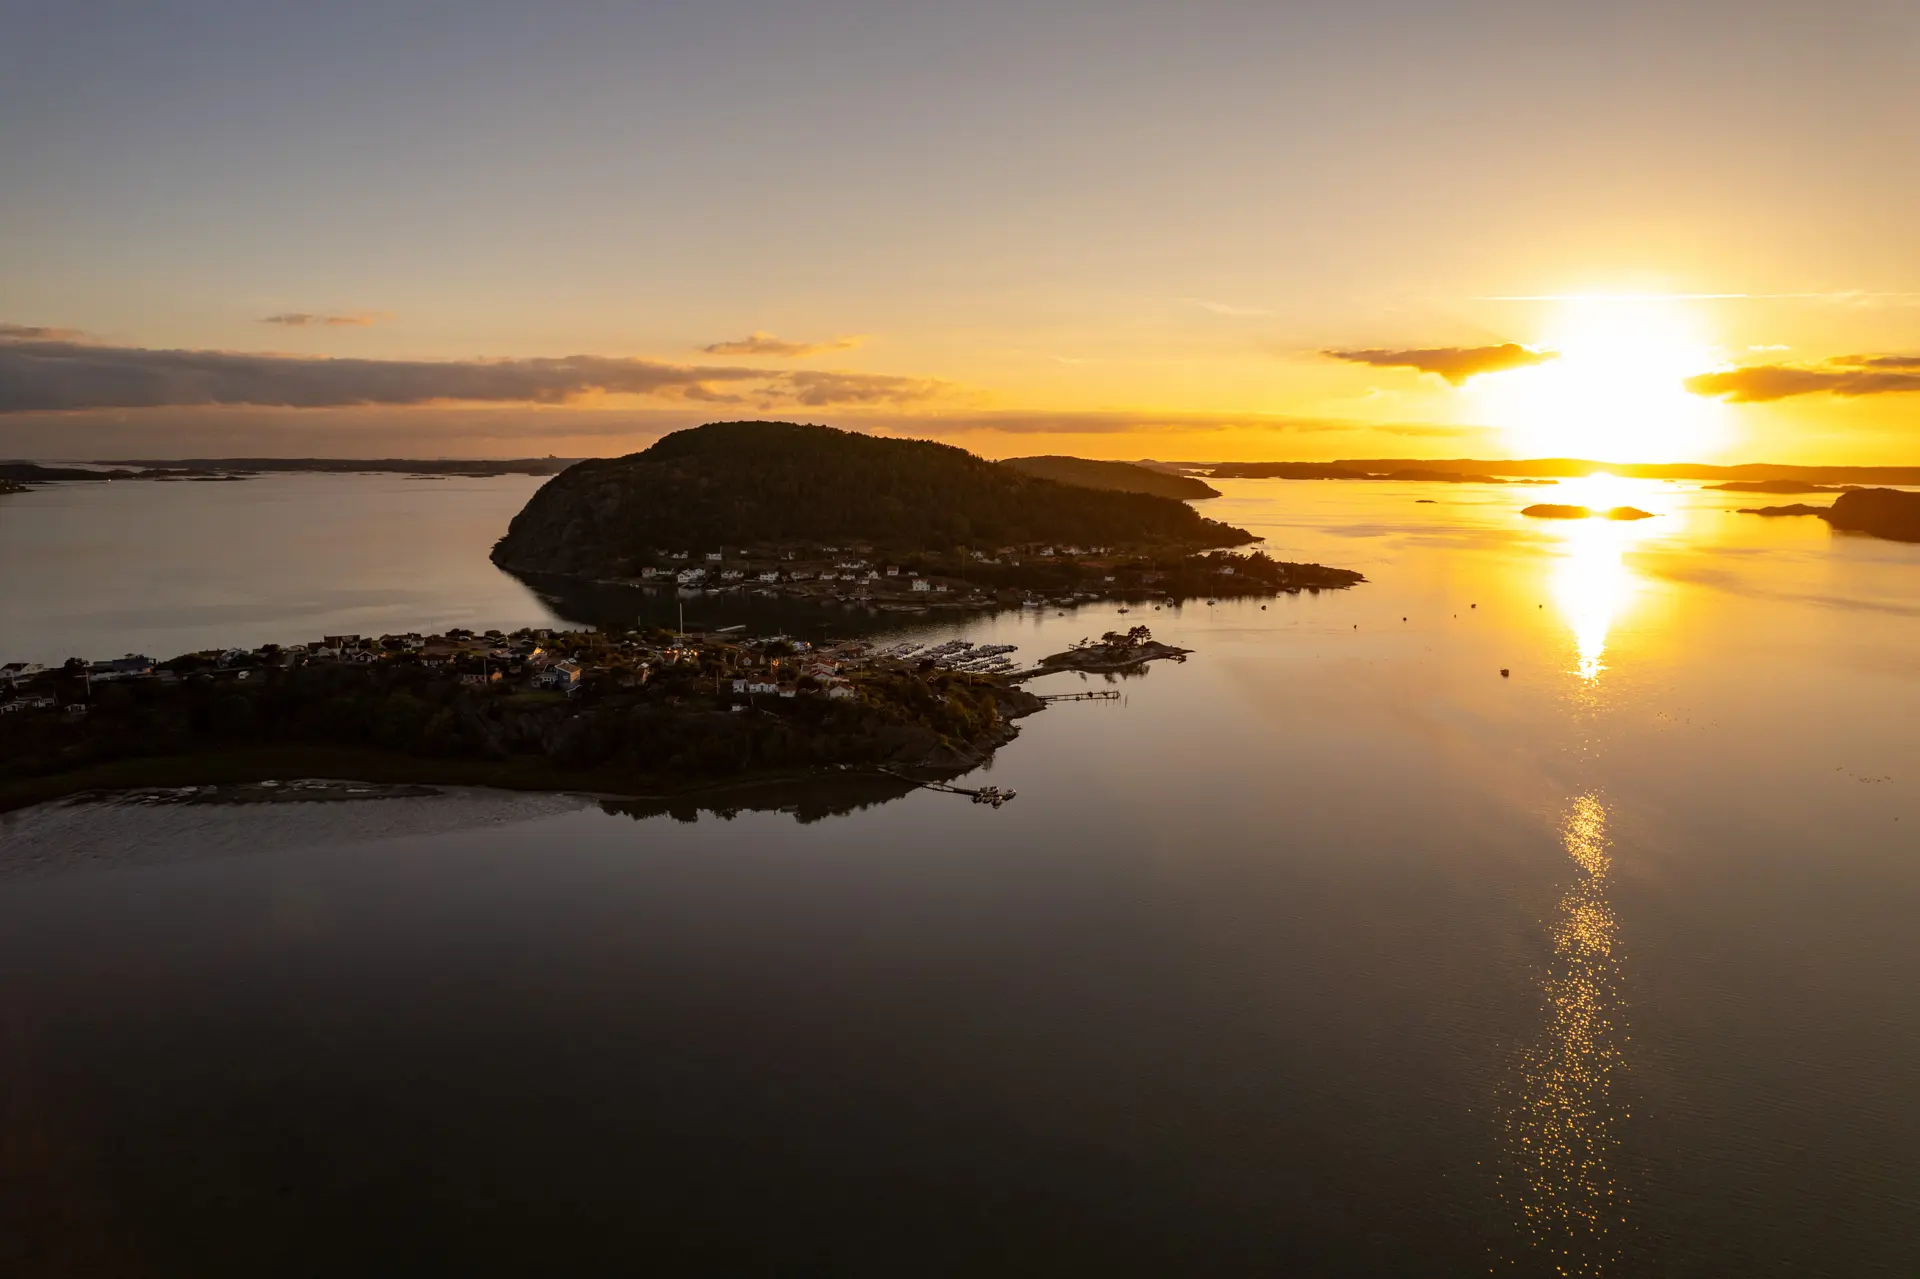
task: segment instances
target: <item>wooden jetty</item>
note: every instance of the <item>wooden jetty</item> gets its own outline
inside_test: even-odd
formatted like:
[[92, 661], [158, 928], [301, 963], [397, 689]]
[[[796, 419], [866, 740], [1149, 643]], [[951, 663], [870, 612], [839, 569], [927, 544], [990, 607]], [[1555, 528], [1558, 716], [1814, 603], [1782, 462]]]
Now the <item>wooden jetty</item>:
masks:
[[955, 786], [947, 783], [922, 780], [883, 766], [878, 771], [886, 775], [920, 788], [939, 792], [967, 796], [976, 804], [988, 804], [997, 808], [1018, 795], [1014, 789], [990, 786], [974, 789]]
[[1047, 702], [1063, 702], [1101, 700], [1116, 700], [1122, 695], [1116, 690], [1096, 690], [1069, 693], [1049, 694], [1039, 694], [1040, 700]]

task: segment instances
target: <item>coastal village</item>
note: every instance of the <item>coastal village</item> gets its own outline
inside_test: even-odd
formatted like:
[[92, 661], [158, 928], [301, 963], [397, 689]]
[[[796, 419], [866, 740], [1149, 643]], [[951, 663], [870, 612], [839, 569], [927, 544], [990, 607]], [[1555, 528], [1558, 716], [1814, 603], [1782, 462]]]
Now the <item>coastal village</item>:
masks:
[[[1028, 678], [1064, 669], [1117, 674], [1163, 658], [1183, 660], [1187, 651], [1155, 642], [1147, 626], [1086, 639], [1023, 669], [1014, 646], [965, 640], [881, 642], [859, 638], [817, 643], [785, 635], [747, 637], [739, 627], [701, 634], [662, 630], [450, 630], [442, 634], [326, 635], [305, 643], [200, 651], [158, 662], [141, 654], [47, 666], [15, 661], [0, 667], [0, 808], [95, 788], [243, 780], [264, 768], [273, 777], [352, 777], [402, 783], [445, 781], [629, 795], [750, 777], [793, 777], [827, 769], [861, 769], [917, 786], [954, 790], [945, 780], [978, 766], [1018, 733], [1015, 721], [1055, 701], [1117, 696], [1113, 692], [1033, 694], [1020, 686]], [[959, 792], [996, 806], [1012, 795], [992, 787]]]
[[479, 632], [456, 628], [443, 634], [327, 635], [309, 643], [202, 651], [160, 662], [141, 654], [91, 661], [77, 657], [57, 666], [17, 661], [0, 665], [0, 714], [55, 710], [84, 715], [96, 690], [130, 682], [168, 684], [248, 681], [310, 666], [408, 668], [473, 689], [577, 699], [597, 691], [673, 686], [678, 692], [706, 694], [737, 711], [746, 711], [760, 698], [819, 697], [837, 701], [858, 698], [863, 676], [939, 671], [976, 676], [1004, 676], [1014, 671], [1013, 645], [981, 645], [959, 639], [936, 645], [909, 642], [883, 645], [853, 638], [819, 645], [785, 635], [747, 639], [734, 628], [712, 634], [636, 630], [623, 635], [544, 628]]
[[870, 545], [791, 545], [705, 550], [656, 550], [624, 576], [594, 578], [597, 585], [673, 591], [685, 595], [733, 594], [869, 607], [881, 612], [919, 613], [1001, 607], [1063, 607], [1104, 599], [1175, 602], [1190, 595], [1219, 597], [1342, 589], [1364, 579], [1350, 571], [1274, 560], [1263, 553], [1150, 554], [1121, 552], [1110, 546], [1035, 544], [983, 550], [962, 548], [886, 556]]

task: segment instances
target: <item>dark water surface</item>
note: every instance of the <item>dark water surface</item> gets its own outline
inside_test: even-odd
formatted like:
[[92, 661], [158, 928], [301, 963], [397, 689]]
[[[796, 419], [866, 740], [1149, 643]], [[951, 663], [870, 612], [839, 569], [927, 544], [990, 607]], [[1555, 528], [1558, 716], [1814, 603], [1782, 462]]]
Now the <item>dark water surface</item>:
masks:
[[[1641, 524], [1543, 525], [1517, 517], [1538, 489], [1240, 481], [1208, 513], [1266, 532], [1276, 553], [1362, 569], [1373, 581], [1357, 591], [1129, 614], [1197, 655], [1119, 683], [1121, 702], [1059, 705], [1032, 719], [988, 772], [1022, 794], [998, 812], [934, 794], [742, 800], [733, 815], [625, 817], [578, 799], [479, 794], [296, 808], [45, 807], [0, 820], [0, 1259], [9, 1273], [673, 1273], [1909, 1275], [1920, 1261], [1920, 803], [1920, 548], [1833, 535], [1822, 523], [1734, 516], [1740, 498], [1671, 484], [1561, 485], [1553, 499], [1661, 511]], [[347, 555], [261, 557], [261, 542], [310, 547], [328, 502], [234, 504], [203, 519], [191, 571], [170, 560], [179, 542], [112, 547], [121, 581], [184, 580], [190, 601], [101, 599], [5, 557], [6, 644], [110, 652], [193, 632], [191, 601], [230, 596], [236, 615], [214, 639], [298, 639], [351, 608], [360, 628], [544, 621], [540, 600], [484, 564], [484, 549], [522, 497], [510, 482], [296, 478], [354, 495]], [[1039, 655], [1121, 620], [1105, 605], [1070, 617], [1005, 615], [959, 626]], [[262, 485], [101, 487], [74, 522], [107, 539], [119, 499], [269, 491]], [[43, 515], [42, 545], [77, 537], [51, 505], [0, 511], [8, 535]], [[294, 598], [312, 608], [281, 628], [271, 610]]]

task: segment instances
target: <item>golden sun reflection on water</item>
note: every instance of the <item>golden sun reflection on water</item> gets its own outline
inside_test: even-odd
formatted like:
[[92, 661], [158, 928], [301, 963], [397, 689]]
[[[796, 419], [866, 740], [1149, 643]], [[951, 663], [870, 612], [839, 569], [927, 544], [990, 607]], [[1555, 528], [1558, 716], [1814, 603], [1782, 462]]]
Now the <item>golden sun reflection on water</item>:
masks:
[[1611, 1166], [1619, 1143], [1617, 1121], [1625, 1116], [1614, 1095], [1627, 1037], [1621, 1023], [1616, 919], [1606, 892], [1611, 865], [1605, 807], [1595, 795], [1576, 797], [1563, 822], [1562, 843], [1578, 875], [1558, 903], [1550, 935], [1552, 953], [1542, 984], [1546, 1021], [1539, 1036], [1522, 1055], [1516, 1084], [1505, 1113], [1505, 1133], [1511, 1168], [1501, 1179], [1529, 1252], [1561, 1275], [1602, 1275], [1619, 1256], [1629, 1201]]
[[1662, 522], [1672, 519], [1657, 487], [1601, 474], [1566, 483], [1554, 501], [1604, 510], [1626, 505], [1654, 511], [1654, 519], [1619, 521], [1599, 518], [1556, 522], [1548, 527], [1561, 544], [1550, 581], [1554, 601], [1573, 634], [1576, 658], [1575, 672], [1586, 685], [1594, 685], [1606, 669], [1604, 658], [1608, 637], [1617, 619], [1627, 610], [1642, 582], [1626, 561], [1626, 552], [1656, 535]]

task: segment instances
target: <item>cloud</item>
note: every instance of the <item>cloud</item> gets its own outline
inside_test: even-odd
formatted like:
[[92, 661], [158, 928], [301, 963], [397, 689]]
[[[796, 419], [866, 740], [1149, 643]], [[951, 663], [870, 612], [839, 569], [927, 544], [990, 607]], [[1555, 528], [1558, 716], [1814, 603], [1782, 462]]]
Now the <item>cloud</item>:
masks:
[[681, 365], [646, 359], [578, 355], [556, 358], [443, 361], [308, 358], [289, 355], [91, 345], [69, 340], [6, 336], [0, 343], [0, 413], [240, 405], [307, 409], [374, 405], [405, 406], [444, 403], [564, 404], [600, 395], [647, 396], [712, 403], [743, 402], [725, 388], [753, 389], [772, 400], [809, 406], [899, 404], [927, 400], [951, 389], [937, 380], [854, 373], [781, 372], [727, 365]]
[[288, 327], [365, 327], [389, 316], [381, 312], [358, 312], [338, 314], [324, 314], [289, 312], [269, 315], [262, 318], [262, 323]]
[[1826, 394], [1849, 398], [1869, 395], [1920, 392], [1920, 356], [1898, 355], [1857, 355], [1835, 358], [1818, 365], [1764, 364], [1702, 374], [1686, 380], [1685, 388], [1697, 395], [1721, 398], [1737, 403], [1770, 402], [1803, 395]]
[[1330, 350], [1323, 353], [1333, 358], [1382, 368], [1405, 367], [1438, 375], [1456, 387], [1473, 376], [1540, 364], [1558, 358], [1555, 352], [1534, 351], [1514, 342], [1493, 346], [1393, 350], [1389, 349]]
[[1920, 300], [1920, 292], [1902, 291], [1841, 290], [1804, 292], [1705, 292], [1579, 293], [1482, 296], [1472, 301], [1533, 303], [1544, 302], [1628, 303], [1690, 301], [1751, 301], [1794, 300], [1841, 304], [1859, 307], [1883, 305], [1908, 305]]
[[769, 333], [756, 330], [744, 339], [718, 342], [699, 348], [705, 354], [728, 356], [767, 356], [783, 358], [798, 358], [830, 351], [854, 349], [862, 343], [859, 336], [840, 336], [825, 342], [809, 343], [783, 340]]
[[1402, 436], [1461, 437], [1480, 435], [1481, 428], [1408, 423], [1380, 423], [1348, 419], [1296, 417], [1253, 413], [1207, 412], [1157, 412], [1149, 410], [990, 410], [971, 414], [944, 413], [916, 416], [909, 425], [913, 431], [941, 433], [992, 432], [1017, 435], [1090, 435], [1144, 432], [1205, 432], [1235, 430], [1254, 430], [1307, 434], [1373, 431]]
[[55, 327], [18, 325], [9, 323], [0, 323], [0, 342], [45, 340], [50, 341], [80, 341], [86, 336], [82, 331]]
[[841, 404], [907, 403], [932, 399], [949, 391], [951, 386], [938, 380], [884, 375], [809, 371], [797, 371], [780, 375], [781, 384], [797, 403], [811, 407]]
[[1215, 314], [1233, 317], [1260, 317], [1272, 315], [1272, 311], [1266, 309], [1242, 307], [1195, 297], [1186, 297], [1179, 300], [1199, 307]]

